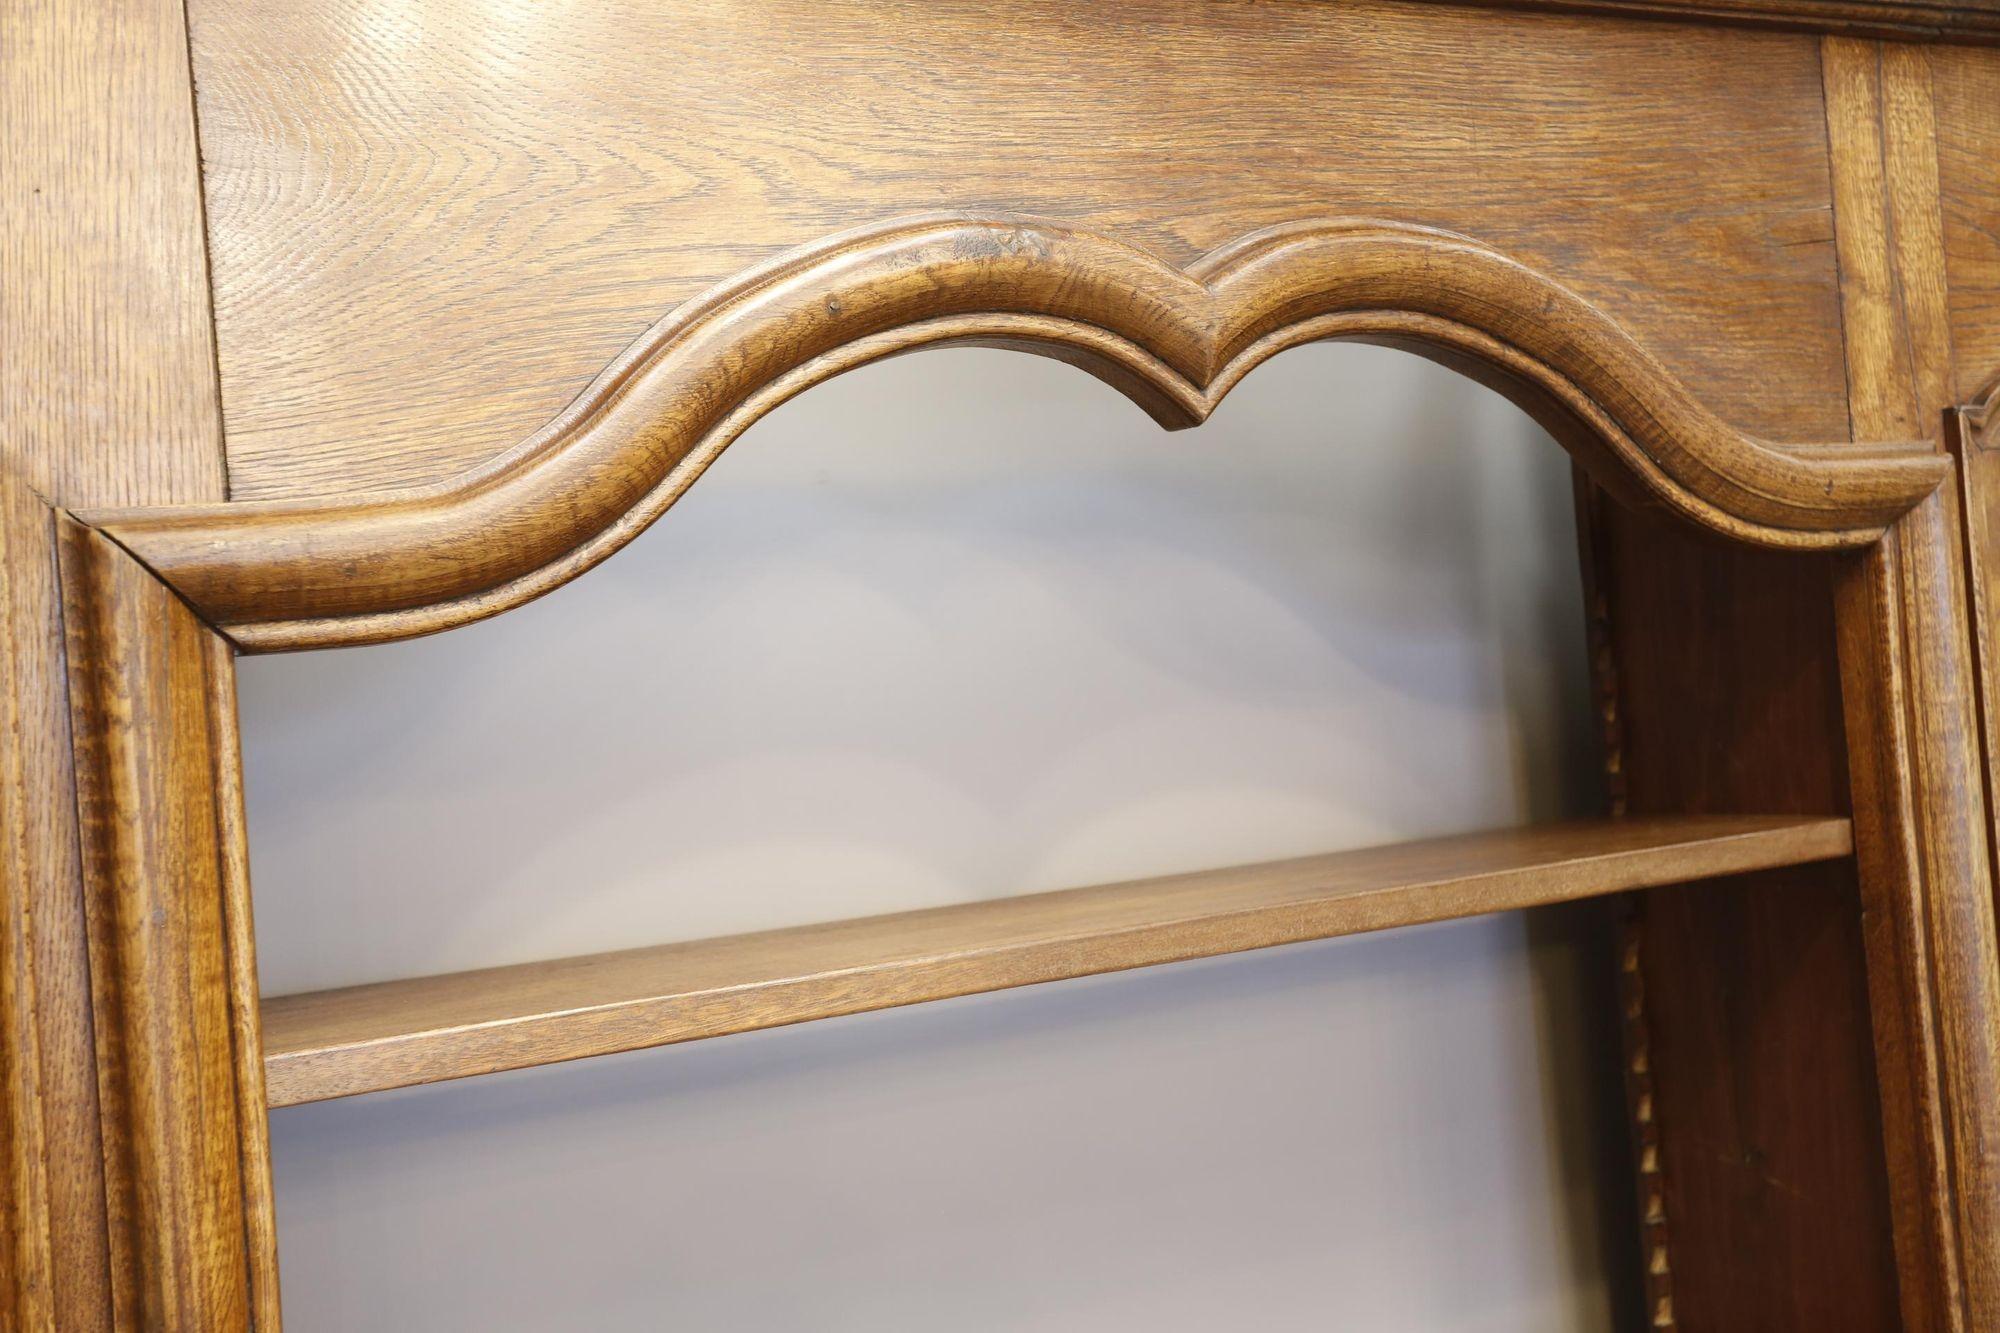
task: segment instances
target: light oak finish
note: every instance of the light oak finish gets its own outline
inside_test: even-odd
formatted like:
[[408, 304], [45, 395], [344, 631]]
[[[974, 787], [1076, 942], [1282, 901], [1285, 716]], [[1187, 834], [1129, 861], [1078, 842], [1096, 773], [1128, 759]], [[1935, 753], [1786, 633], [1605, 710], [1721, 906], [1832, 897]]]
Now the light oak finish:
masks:
[[[1269, 943], [1714, 875], [1633, 896], [1623, 968], [1650, 1328], [1986, 1331], [2000, 1316], [2000, 953], [1993, 924], [2000, 677], [1990, 606], [2000, 555], [1992, 389], [2000, 364], [2000, 50], [1869, 38], [2000, 36], [1994, 0], [1536, 0], [1542, 12], [1384, 0], [1187, 4], [847, 0], [494, 7], [479, 0], [143, 0], [117, 7], [21, 0], [0, 20], [0, 1053], [0, 1328], [275, 1329], [278, 1310], [265, 1106]], [[1261, 358], [1316, 337], [1364, 338], [1424, 354], [1509, 394], [1589, 470], [1581, 498], [1597, 686], [1616, 824], [1370, 853], [259, 1003], [232, 700], [234, 651], [365, 642], [447, 628], [553, 589], [648, 524], [761, 411], [852, 364], [945, 341], [1001, 342], [1077, 363], [1173, 426], [1195, 423]], [[1705, 816], [1768, 819], [1759, 832], [1681, 840]]]
[[56, 516], [21, 474], [0, 470], [0, 717], [0, 829], [6, 839], [0, 869], [0, 1065], [5, 1101], [0, 1103], [0, 1189], [0, 1307], [20, 1329], [48, 1329], [60, 1316], [68, 1327], [105, 1328], [111, 1321], [103, 1173], [73, 783], [55, 560]]
[[240, 1079], [237, 1044], [254, 1039], [231, 1005], [232, 982], [245, 968], [232, 959], [228, 899], [241, 897], [240, 818], [224, 808], [236, 796], [233, 784], [214, 782], [232, 724], [217, 716], [218, 706], [234, 710], [233, 691], [216, 685], [230, 661], [213, 633], [128, 555], [102, 536], [65, 519], [61, 553], [75, 733], [78, 822], [87, 913], [102, 1115], [119, 1132], [106, 1141], [113, 1291], [119, 1323], [152, 1328], [232, 1327], [249, 1324], [254, 1279], [245, 1212], [267, 1206], [263, 1138], [242, 1128], [263, 1110]]
[[731, 441], [773, 405], [852, 365], [942, 342], [1006, 344], [1069, 360], [1124, 391], [1168, 426], [1195, 425], [1257, 363], [1301, 341], [1355, 337], [1436, 353], [1517, 396], [1605, 480], [1728, 536], [1777, 546], [1864, 545], [1938, 485], [1946, 467], [1928, 445], [1884, 443], [1872, 449], [1779, 446], [1747, 437], [1722, 423], [1622, 330], [1562, 286], [1470, 239], [1427, 229], [1368, 222], [1307, 223], [1255, 233], [1177, 272], [1147, 253], [1106, 238], [1035, 220], [944, 217], [893, 223], [784, 258], [681, 308], [641, 339], [547, 428], [492, 464], [444, 486], [325, 502], [265, 502], [83, 515], [141, 560], [244, 649], [268, 650], [364, 643], [430, 632], [505, 610], [571, 579], [616, 550], [666, 509]]
[[[177, 0], [135, 0], [115, 6], [23, 0], [0, 6], [0, 474], [0, 1047], [0, 1329], [199, 1329], [278, 1325], [268, 1174], [260, 1138], [231, 1096], [162, 1106], [191, 1087], [215, 1087], [187, 1024], [167, 1020], [173, 996], [214, 975], [188, 967], [217, 948], [203, 860], [181, 865], [195, 832], [172, 824], [182, 812], [208, 809], [225, 761], [178, 729], [233, 697], [233, 665], [213, 635], [131, 561], [81, 593], [101, 618], [67, 625], [69, 645], [119, 654], [87, 665], [95, 690], [72, 703], [57, 549], [62, 507], [221, 500], [226, 479], [185, 13]], [[114, 927], [113, 885], [127, 883], [143, 853], [146, 901], [179, 921], [142, 950]], [[255, 1014], [238, 1010], [233, 1024], [200, 1026], [204, 1037], [256, 1049]], [[167, 765], [139, 776], [116, 768], [141, 756]], [[215, 998], [203, 992], [185, 1000], [212, 1018]], [[173, 651], [150, 639], [172, 624]]]
[[1849, 409], [1856, 438], [1870, 438], [1877, 432], [1936, 441], [1943, 407], [1956, 401], [1929, 57], [1923, 48], [1830, 37], [1822, 47], [1837, 212], [1836, 240], [1841, 262]]
[[[1979, 673], [1981, 737], [1989, 791], [2000, 790], [2000, 606], [1994, 599], [2000, 595], [2000, 148], [2000, 50], [1938, 51], [1927, 52], [1936, 109], [1938, 164], [1948, 280], [1948, 305], [1958, 408], [1947, 417], [1946, 439], [1957, 463], [1958, 503], [1964, 525], [1975, 666]], [[2000, 819], [1995, 819], [1990, 847], [2000, 856]]]
[[1067, 0], [780, 0], [495, 7], [480, 0], [193, 0], [190, 6], [233, 499], [354, 495], [457, 478], [530, 437], [668, 312], [780, 255], [856, 228], [941, 211], [1042, 216], [1144, 249], [1173, 270], [1263, 228], [1324, 219], [1385, 218], [1467, 234], [1575, 293], [1636, 339], [1723, 420], [1758, 437], [1801, 443], [1847, 436], [1818, 42], [1812, 36], [1363, 0], [1196, 3], [1132, 0], [1081, 10]]
[[1976, 744], [1972, 673], [1961, 613], [1964, 594], [1954, 499], [1948, 491], [1931, 500], [1882, 547], [1851, 560], [1836, 591], [1855, 790], [1855, 831], [1867, 935], [1869, 978], [1906, 1326], [1978, 1330], [2000, 1326], [2000, 1161], [1989, 1147], [2000, 1133], [2000, 1100], [1992, 1092], [2000, 1073], [2000, 945], [1996, 940], [1982, 768]]
[[1937, 161], [1945, 239], [1948, 299], [1959, 402], [1975, 398], [2000, 371], [2000, 148], [2000, 49], [1926, 49], [1934, 97], [1937, 140]]
[[[1838, 564], [1835, 594], [1877, 1065], [1906, 1326], [1980, 1330], [2000, 1326], [2000, 1154], [2000, 978], [1984, 775], [1980, 759], [1962, 535], [1954, 487], [1926, 500], [1881, 543]], [[1854, 75], [1866, 90], [1829, 101], [1836, 148], [1835, 177], [1867, 182], [1839, 212], [1842, 253], [1870, 259], [1844, 268], [1843, 289], [1890, 279], [1891, 317], [1847, 322], [1850, 404], [1857, 436], [1911, 420], [1938, 432], [1953, 392], [1929, 64], [1923, 52], [1827, 39], [1829, 88]]]
[[210, 730], [208, 745], [222, 933], [219, 949], [224, 963], [244, 1216], [244, 1242], [250, 1263], [251, 1303], [256, 1328], [280, 1328], [275, 1214], [261, 1028], [260, 996], [251, 895], [246, 818], [232, 651], [225, 637], [211, 632], [201, 636], [207, 697], [204, 702]]
[[[1928, 911], [1958, 912], [1985, 872], [1975, 865], [1929, 862], [1916, 840], [1948, 832], [1952, 814], [1924, 831], [1909, 790], [1878, 771], [1884, 755], [1917, 754], [1939, 774], [1961, 762], [1948, 692], [1913, 705], [1938, 723], [1889, 733], [1866, 693], [1900, 668], [1874, 646], [1891, 612], [1864, 606], [1843, 613], [1848, 649], [1837, 647], [1833, 586], [1855, 579], [1835, 566], [1692, 542], [1655, 521], [1586, 495], [1584, 535], [1614, 799], [1632, 811], [1843, 808], [1852, 760], [1871, 775], [1854, 789], [1858, 824], [1895, 800], [1910, 817], [1890, 830], [1870, 824], [1871, 862], [1804, 867], [1642, 898], [1624, 955], [1630, 1064], [1650, 1328], [1982, 1328], [1985, 1313], [1968, 1292], [1991, 1254], [1980, 1228], [1960, 1229], [1950, 1151], [1940, 1138], [1947, 1068], [1977, 1063], [1977, 1022], [1953, 1036], [1976, 1039], [1961, 1061], [1906, 1008], [1911, 993], [1960, 991], [1947, 1005], [1976, 1012], [1984, 1002], [1977, 918], [1937, 932], [1915, 918]], [[1887, 429], [1932, 435], [1952, 383], [1925, 53], [1861, 42], [1829, 41], [1823, 56], [1855, 437]], [[1991, 1101], [1974, 1093], [1948, 1120], [1977, 1126]], [[1983, 794], [1944, 784], [1963, 823]], [[1948, 645], [1952, 627], [1933, 620], [1921, 636]], [[1950, 956], [1915, 956], [1955, 934]], [[1975, 1237], [1964, 1251], [1938, 1240]]]
[[776, 1026], [855, 1012], [1302, 941], [1592, 897], [1679, 880], [1839, 858], [1853, 849], [1845, 819], [1712, 817], [1618, 820], [1500, 831], [679, 944], [271, 999], [263, 1006], [269, 1096], [280, 1106]]
[[[1945, 436], [1957, 466], [1958, 506], [1963, 524], [1974, 665], [1980, 679], [1979, 708], [1981, 752], [1989, 791], [2000, 790], [2000, 602], [2000, 482], [2000, 377], [1978, 399], [1947, 413]], [[1989, 808], [1989, 854], [2000, 865], [2000, 805]]]
[[0, 290], [0, 417], [7, 429], [7, 465], [54, 504], [154, 504], [222, 498], [225, 478], [196, 137], [182, 8], [169, 0], [137, 0], [112, 14], [54, 0], [18, 0], [0, 11], [0, 181], [0, 261], [7, 277]]

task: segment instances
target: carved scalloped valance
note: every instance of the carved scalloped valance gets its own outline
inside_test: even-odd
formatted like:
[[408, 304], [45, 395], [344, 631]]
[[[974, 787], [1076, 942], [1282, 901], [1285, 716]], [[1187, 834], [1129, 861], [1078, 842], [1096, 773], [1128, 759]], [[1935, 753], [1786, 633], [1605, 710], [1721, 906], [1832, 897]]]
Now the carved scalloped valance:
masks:
[[1118, 387], [1169, 428], [1198, 424], [1247, 372], [1276, 352], [1306, 341], [1342, 337], [1398, 345], [1445, 362], [1509, 394], [1603, 480], [1734, 539], [1778, 547], [1831, 548], [1865, 544], [1938, 485], [1948, 464], [1926, 443], [1791, 445], [1758, 440], [1724, 423], [1608, 316], [1560, 284], [1476, 241], [1443, 231], [1365, 219], [1307, 222], [1258, 231], [1182, 269], [1111, 238], [1035, 219], [951, 215], [898, 220], [782, 256], [684, 305], [652, 328], [546, 427], [487, 465], [437, 486], [315, 501], [220, 504], [82, 515], [132, 552], [247, 650], [275, 650], [388, 640], [444, 629], [513, 607], [583, 572], [656, 519], [746, 427], [777, 404], [842, 369], [940, 342], [1002, 344], [1066, 360]]

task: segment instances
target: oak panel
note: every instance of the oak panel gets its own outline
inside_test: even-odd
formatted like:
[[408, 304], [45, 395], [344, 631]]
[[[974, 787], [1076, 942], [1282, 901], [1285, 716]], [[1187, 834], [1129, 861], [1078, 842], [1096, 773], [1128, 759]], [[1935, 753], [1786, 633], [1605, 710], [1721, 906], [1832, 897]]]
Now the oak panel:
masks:
[[194, 120], [181, 5], [164, 0], [120, 5], [113, 14], [55, 0], [20, 0], [0, 8], [0, 241], [0, 444], [8, 470], [20, 472], [46, 499], [65, 504], [133, 504], [222, 497], [223, 464]]
[[1364, 850], [613, 953], [277, 998], [264, 1003], [269, 1098], [279, 1106], [743, 1031], [960, 995], [1274, 945], [1595, 896], [1659, 883], [1841, 857], [1852, 847], [1846, 819], [1725, 817], [1592, 822], [1466, 835]]
[[[0, 1075], [0, 1328], [31, 1333], [147, 1326], [220, 1328], [277, 1325], [273, 1239], [256, 1220], [269, 1192], [260, 1143], [236, 1159], [237, 1108], [228, 1101], [183, 1107], [174, 1126], [228, 1150], [223, 1166], [161, 1139], [162, 1119], [138, 1116], [121, 1069], [178, 1059], [160, 1029], [118, 1025], [105, 1008], [118, 965], [88, 929], [102, 867], [80, 853], [79, 798], [108, 748], [162, 744], [163, 718], [72, 712], [58, 571], [59, 506], [221, 500], [225, 486], [194, 109], [183, 8], [178, 0], [129, 0], [113, 5], [17, 0], [0, 6], [0, 761]], [[203, 945], [198, 930], [164, 941], [155, 976], [184, 977]], [[193, 764], [173, 772], [203, 802], [212, 772]], [[214, 688], [227, 691], [234, 676], [225, 654], [201, 668]], [[181, 881], [156, 883], [153, 901], [172, 911]], [[255, 1046], [254, 1027], [223, 1034]]]
[[1856, 439], [1869, 439], [1886, 430], [1904, 438], [1938, 440], [1943, 405], [1955, 401], [1938, 171], [1937, 131], [1928, 57], [1923, 48], [1829, 37], [1822, 52], [1834, 177], [1850, 414]]
[[1929, 50], [1937, 119], [1937, 158], [1943, 208], [1952, 338], [1959, 399], [1970, 399], [2000, 378], [2000, 50]]
[[1176, 268], [1240, 234], [1303, 218], [1378, 215], [1466, 232], [1552, 275], [1624, 325], [1733, 425], [1778, 439], [1840, 439], [1845, 422], [1820, 66], [1812, 37], [1368, 1], [1193, 5], [1147, 0], [1081, 9], [1062, 3], [700, 3], [498, 7], [470, 0], [408, 6], [377, 0], [196, 0], [191, 11], [233, 493], [240, 497], [335, 493], [438, 480], [488, 459], [550, 418], [631, 340], [675, 305], [779, 251], [890, 217], [944, 208], [1046, 215], [1149, 248]]

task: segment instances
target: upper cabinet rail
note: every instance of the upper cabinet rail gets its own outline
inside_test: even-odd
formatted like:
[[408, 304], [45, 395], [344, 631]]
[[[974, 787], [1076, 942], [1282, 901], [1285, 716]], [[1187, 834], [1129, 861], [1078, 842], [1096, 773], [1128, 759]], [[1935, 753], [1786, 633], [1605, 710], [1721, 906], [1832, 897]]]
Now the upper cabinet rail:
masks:
[[786, 254], [681, 306], [641, 338], [547, 426], [488, 464], [439, 485], [333, 498], [90, 512], [78, 516], [127, 548], [245, 650], [281, 650], [374, 642], [433, 632], [494, 614], [548, 591], [604, 559], [661, 514], [732, 440], [772, 407], [825, 378], [871, 360], [937, 343], [1004, 344], [1070, 361], [1122, 390], [1169, 428], [1196, 424], [1257, 363], [1301, 342], [1339, 337], [1402, 346], [1455, 367], [1510, 395], [1602, 481], [1734, 538], [1777, 547], [1832, 548], [1865, 545], [1939, 485], [1949, 465], [1928, 442], [1798, 445], [1767, 443], [1728, 426], [1611, 318], [1563, 285], [1477, 241], [1441, 230], [1370, 220], [1313, 221], [1260, 230], [1179, 270], [1147, 251], [1089, 231], [1024, 217], [951, 214], [899, 220]]

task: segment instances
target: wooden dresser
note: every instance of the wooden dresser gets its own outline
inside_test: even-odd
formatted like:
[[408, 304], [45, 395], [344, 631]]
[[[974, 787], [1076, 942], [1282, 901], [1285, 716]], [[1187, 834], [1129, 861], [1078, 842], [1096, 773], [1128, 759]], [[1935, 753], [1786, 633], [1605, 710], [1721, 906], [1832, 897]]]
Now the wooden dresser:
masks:
[[[1599, 895], [1625, 894], [1623, 1080], [1632, 1112], [1648, 1327], [1691, 1330], [2000, 1330], [2000, 960], [1994, 912], [2000, 701], [2000, 0], [1553, 0], [1524, 7], [1389, 0], [1130, 1], [802, 0], [5, 0], [0, 5], [0, 1119], [0, 1328], [30, 1330], [278, 1328], [266, 1108], [1266, 945]], [[263, 1002], [255, 980], [235, 716], [234, 657], [448, 631], [560, 588], [661, 516], [725, 446], [770, 407], [851, 366], [941, 343], [1003, 344], [1074, 364], [1173, 428], [1196, 425], [1261, 360], [1327, 337], [1404, 347], [1506, 393], [1573, 455], [1607, 789], [1604, 819]]]

